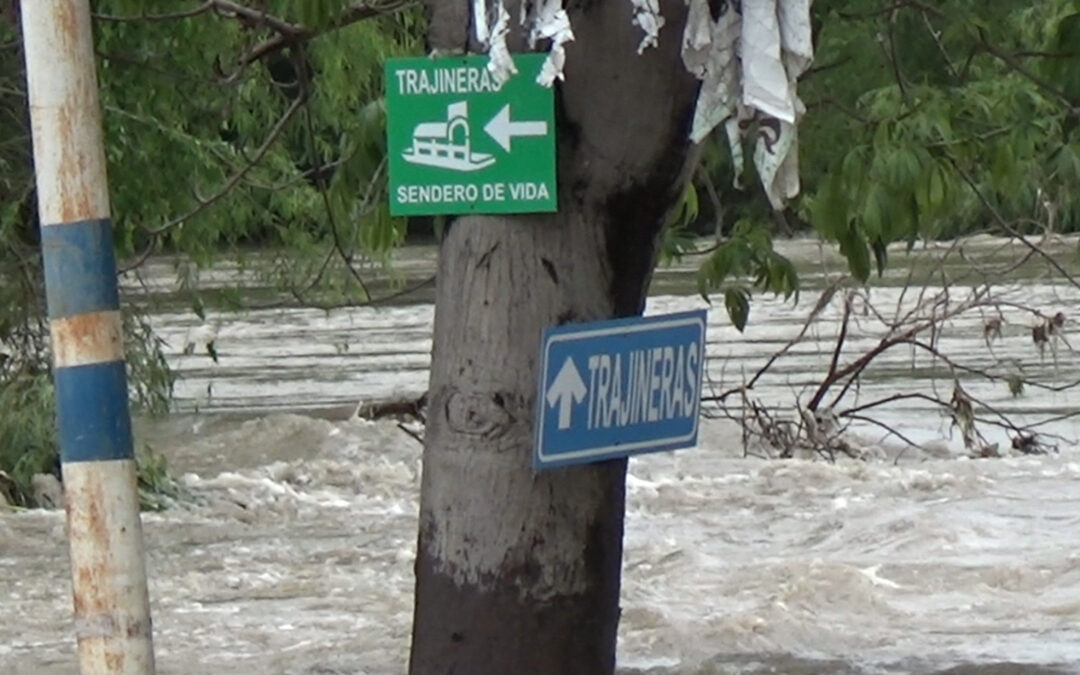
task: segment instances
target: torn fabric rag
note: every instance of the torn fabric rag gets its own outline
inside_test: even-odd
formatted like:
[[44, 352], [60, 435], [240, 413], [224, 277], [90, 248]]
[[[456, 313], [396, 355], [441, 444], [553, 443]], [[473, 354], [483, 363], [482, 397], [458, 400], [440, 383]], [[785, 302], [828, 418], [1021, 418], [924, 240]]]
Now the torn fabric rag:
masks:
[[809, 66], [813, 58], [810, 12], [811, 0], [721, 0], [715, 20], [707, 0], [688, 0], [689, 14], [683, 37], [682, 56], [686, 68], [702, 81], [690, 138], [699, 143], [723, 122], [736, 162], [735, 184], [739, 186], [742, 172], [741, 141], [751, 129], [756, 137], [754, 160], [770, 203], [776, 209], [782, 209], [786, 201], [798, 195], [797, 124], [806, 109], [796, 93], [798, 78]]

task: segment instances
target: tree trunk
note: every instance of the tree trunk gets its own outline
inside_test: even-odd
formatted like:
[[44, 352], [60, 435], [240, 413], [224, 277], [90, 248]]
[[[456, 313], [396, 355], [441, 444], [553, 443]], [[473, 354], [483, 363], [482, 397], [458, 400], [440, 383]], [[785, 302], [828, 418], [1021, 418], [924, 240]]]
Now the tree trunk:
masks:
[[[442, 245], [438, 274], [429, 414], [424, 451], [413, 640], [410, 665], [411, 675], [603, 675], [614, 671], [623, 533], [625, 460], [537, 473], [531, 465], [540, 337], [544, 327], [641, 313], [665, 215], [683, 188], [693, 149], [687, 139], [698, 84], [683, 68], [679, 53], [686, 4], [681, 0], [662, 3], [667, 20], [659, 48], [636, 54], [642, 32], [631, 24], [632, 4], [625, 0], [567, 2], [577, 40], [567, 46], [566, 80], [556, 92], [560, 204], [559, 214], [505, 217], [465, 217], [453, 222]], [[446, 49], [461, 45], [439, 44], [433, 36], [463, 34], [439, 22], [460, 19], [462, 0], [431, 0], [431, 48]], [[515, 35], [510, 49], [523, 52], [523, 35]], [[511, 1], [506, 8], [516, 18], [519, 9]]]

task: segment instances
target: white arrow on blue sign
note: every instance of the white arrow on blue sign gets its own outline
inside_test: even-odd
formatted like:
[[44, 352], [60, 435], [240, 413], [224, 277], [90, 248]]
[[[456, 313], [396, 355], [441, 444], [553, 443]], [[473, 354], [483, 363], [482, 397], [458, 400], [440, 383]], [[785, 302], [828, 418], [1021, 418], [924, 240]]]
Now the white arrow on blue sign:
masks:
[[588, 390], [571, 357], [567, 357], [562, 368], [548, 390], [546, 399], [550, 407], [558, 406], [558, 430], [564, 430], [570, 427], [572, 420], [572, 405], [584, 401]]
[[694, 446], [697, 440], [705, 348], [706, 312], [702, 310], [674, 314], [567, 325], [544, 331], [537, 409], [534, 465], [537, 469], [599, 461], [638, 453], [668, 450]]

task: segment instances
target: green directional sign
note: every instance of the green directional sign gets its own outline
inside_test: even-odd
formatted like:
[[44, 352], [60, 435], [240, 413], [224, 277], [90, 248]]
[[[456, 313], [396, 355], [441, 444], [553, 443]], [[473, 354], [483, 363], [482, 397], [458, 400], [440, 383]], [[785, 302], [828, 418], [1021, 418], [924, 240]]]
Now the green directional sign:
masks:
[[386, 65], [390, 207], [391, 215], [417, 215], [550, 212], [557, 211], [554, 106], [552, 89], [535, 82], [545, 58], [543, 54], [516, 54], [513, 58], [519, 72], [500, 87], [487, 69], [488, 56], [390, 59]]

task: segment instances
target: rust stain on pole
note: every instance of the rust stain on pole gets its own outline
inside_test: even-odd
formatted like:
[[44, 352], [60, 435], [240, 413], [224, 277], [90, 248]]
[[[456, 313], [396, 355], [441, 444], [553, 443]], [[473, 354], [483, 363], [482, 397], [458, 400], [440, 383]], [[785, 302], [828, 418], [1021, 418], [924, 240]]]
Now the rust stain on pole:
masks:
[[89, 7], [84, 0], [35, 0], [22, 8], [23, 29], [28, 73], [28, 90], [32, 129], [35, 141], [35, 166], [50, 179], [38, 182], [40, 217], [44, 224], [66, 223], [84, 219], [108, 217], [108, 196], [94, 51], [90, 33]]
[[55, 363], [70, 366], [92, 363], [101, 363], [123, 358], [122, 318], [119, 312], [103, 312], [83, 314], [52, 321], [50, 326], [51, 342]]
[[79, 214], [90, 212], [92, 201], [88, 191], [92, 188], [80, 180], [87, 172], [86, 162], [77, 146], [79, 134], [78, 121], [74, 119], [72, 111], [66, 108], [60, 108], [57, 113], [57, 122], [58, 142], [72, 149], [63, 152], [58, 172], [60, 180], [57, 202], [61, 222], [69, 222], [77, 219]]
[[[152, 634], [148, 616], [141, 611], [147, 602], [143, 581], [145, 573], [141, 559], [124, 554], [141, 540], [141, 529], [137, 517], [133, 519], [127, 514], [137, 514], [137, 503], [130, 503], [133, 498], [129, 492], [118, 488], [133, 475], [114, 476], [115, 472], [94, 471], [97, 463], [64, 464], [65, 502], [72, 559], [75, 626], [80, 661], [85, 675], [102, 673], [133, 675], [153, 672], [153, 657], [147, 648]], [[122, 474], [134, 473], [134, 463], [126, 462]]]
[[59, 36], [62, 40], [62, 49], [65, 51], [71, 51], [77, 49], [79, 38], [79, 24], [76, 16], [74, 12], [74, 3], [61, 3], [56, 7], [55, 14], [55, 19], [58, 29]]

